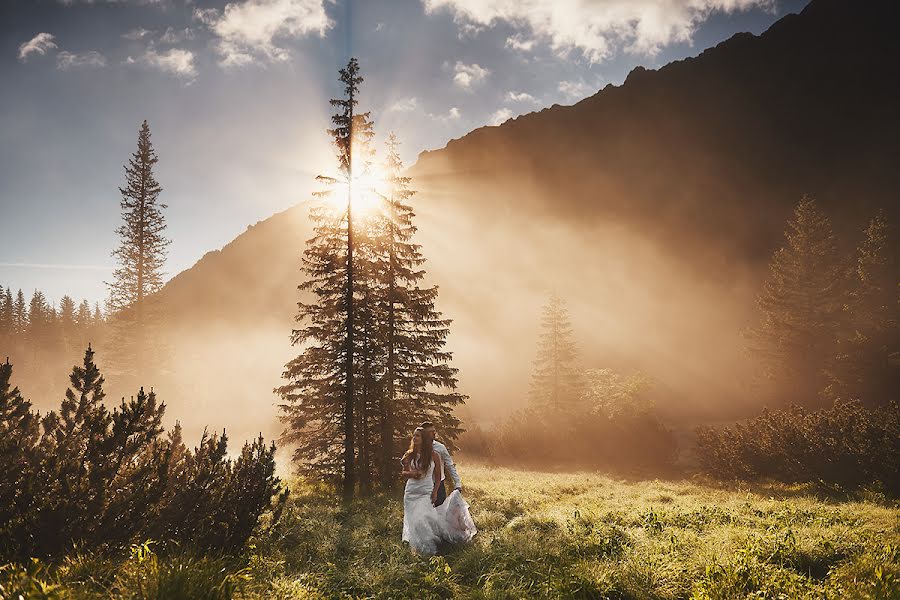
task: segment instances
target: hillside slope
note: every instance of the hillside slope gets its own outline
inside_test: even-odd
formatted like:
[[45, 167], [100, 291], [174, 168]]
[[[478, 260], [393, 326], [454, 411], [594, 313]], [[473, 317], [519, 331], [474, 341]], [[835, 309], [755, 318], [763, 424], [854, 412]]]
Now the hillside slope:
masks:
[[[739, 34], [698, 56], [652, 71], [636, 68], [622, 86], [610, 86], [571, 107], [555, 106], [496, 126], [478, 129], [438, 150], [424, 153], [409, 172], [419, 193], [415, 203], [430, 280], [442, 286], [438, 307], [455, 320], [450, 341], [463, 390], [472, 396], [470, 408], [478, 418], [493, 419], [524, 402], [541, 306], [550, 290], [568, 299], [585, 366], [644, 370], [656, 379], [658, 404], [670, 415], [694, 419], [735, 415], [755, 400], [739, 333], [753, 318], [753, 300], [767, 259], [780, 243], [786, 217], [805, 192], [821, 200], [849, 244], [875, 209], [884, 208], [893, 222], [900, 223], [900, 77], [900, 37], [893, 32], [900, 10], [894, 2], [813, 0], [801, 14], [785, 17], [760, 36]], [[299, 280], [299, 256], [311, 230], [302, 204], [253, 226], [222, 250], [211, 253], [169, 282], [161, 293], [183, 365], [169, 388], [204, 409], [239, 408], [238, 435], [275, 428], [272, 390], [291, 351], [288, 339]]]

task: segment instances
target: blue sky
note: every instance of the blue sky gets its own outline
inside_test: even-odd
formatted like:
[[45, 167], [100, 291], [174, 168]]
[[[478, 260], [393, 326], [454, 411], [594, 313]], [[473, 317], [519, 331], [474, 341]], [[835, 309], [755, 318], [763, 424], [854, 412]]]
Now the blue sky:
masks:
[[112, 264], [122, 167], [134, 149], [141, 120], [148, 119], [160, 160], [157, 169], [172, 242], [167, 269], [169, 277], [195, 263], [206, 252], [224, 245], [254, 223], [309, 197], [315, 174], [330, 168], [331, 152], [325, 132], [329, 116], [328, 98], [339, 93], [335, 71], [352, 55], [359, 57], [364, 76], [362, 108], [371, 111], [381, 140], [391, 130], [399, 134], [408, 165], [422, 150], [438, 148], [474, 129], [553, 104], [573, 104], [609, 83], [620, 84], [635, 65], [653, 68], [697, 53], [741, 31], [760, 33], [786, 13], [799, 11], [808, 0], [234, 0], [226, 3], [195, 0], [4, 0], [0, 9], [0, 255], [0, 285], [31, 291], [39, 287], [55, 302], [64, 294], [102, 301]]

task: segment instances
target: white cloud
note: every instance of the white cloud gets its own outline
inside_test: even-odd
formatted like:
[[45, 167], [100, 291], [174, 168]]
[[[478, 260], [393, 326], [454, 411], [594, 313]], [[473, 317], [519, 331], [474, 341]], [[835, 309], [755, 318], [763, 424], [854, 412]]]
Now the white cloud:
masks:
[[504, 107], [496, 111], [490, 116], [489, 121], [490, 125], [499, 125], [513, 117], [513, 112], [508, 108]]
[[520, 33], [518, 33], [506, 38], [505, 47], [522, 52], [527, 52], [533, 49], [536, 42], [533, 38], [527, 38]]
[[484, 68], [477, 64], [468, 65], [458, 60], [455, 65], [454, 70], [454, 83], [466, 89], [468, 89], [484, 80], [490, 73], [489, 69]]
[[189, 27], [178, 30], [170, 26], [166, 30], [160, 38], [160, 42], [167, 44], [177, 44], [187, 40], [193, 40], [195, 36], [193, 30]]
[[133, 41], [140, 40], [152, 33], [152, 31], [141, 27], [139, 27], [131, 30], [121, 36], [122, 38]]
[[[153, 48], [149, 48], [142, 57], [142, 62], [161, 71], [174, 75], [178, 77], [191, 80], [196, 77], [197, 73], [194, 61], [194, 54], [188, 50], [173, 48], [163, 52], [159, 52]], [[130, 56], [127, 62], [131, 63], [135, 62]]]
[[506, 100], [514, 102], [523, 102], [538, 103], [538, 101], [535, 97], [530, 94], [526, 92], [521, 92], [509, 91], [506, 95]]
[[503, 22], [521, 31], [507, 39], [507, 46], [520, 51], [531, 50], [535, 38], [545, 42], [560, 55], [577, 49], [591, 63], [601, 62], [620, 49], [637, 54], [653, 56], [667, 45], [680, 42], [690, 42], [697, 27], [714, 11], [731, 12], [759, 6], [768, 8], [774, 5], [774, 0], [505, 0], [422, 0], [427, 13], [446, 10], [452, 13], [456, 22], [462, 27], [474, 25], [491, 26]]
[[53, 35], [45, 32], [37, 34], [30, 40], [20, 45], [19, 50], [18, 57], [20, 61], [26, 61], [29, 55], [34, 54], [45, 55], [49, 50], [57, 48]]
[[439, 114], [427, 113], [426, 116], [435, 120], [445, 122], [458, 121], [461, 117], [461, 113], [458, 107], [451, 107], [447, 114]]
[[392, 112], [410, 112], [415, 110], [418, 106], [418, 99], [415, 97], [410, 97], [406, 98], [403, 98], [395, 102], [388, 110]]
[[102, 54], [96, 51], [89, 51], [82, 53], [74, 53], [66, 51], [62, 51], [57, 54], [57, 68], [61, 70], [68, 70], [72, 68], [83, 67], [103, 67], [107, 64], [106, 59]]
[[271, 61], [283, 61], [288, 59], [290, 53], [277, 42], [291, 38], [298, 38], [312, 34], [323, 35], [332, 25], [325, 12], [322, 0], [245, 0], [227, 4], [221, 13], [215, 9], [195, 9], [194, 17], [206, 25], [218, 39], [216, 44], [221, 66], [239, 66], [253, 63], [260, 59]]
[[586, 82], [582, 79], [578, 80], [562, 81], [558, 84], [558, 90], [565, 96], [567, 100], [581, 99], [597, 91], [596, 88]]

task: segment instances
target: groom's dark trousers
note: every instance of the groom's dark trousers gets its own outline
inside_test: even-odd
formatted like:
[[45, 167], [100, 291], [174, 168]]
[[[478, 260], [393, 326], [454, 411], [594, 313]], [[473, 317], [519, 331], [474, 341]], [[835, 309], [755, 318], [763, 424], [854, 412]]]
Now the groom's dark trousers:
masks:
[[437, 494], [437, 498], [435, 506], [440, 506], [446, 499], [446, 491], [443, 479], [439, 486]]

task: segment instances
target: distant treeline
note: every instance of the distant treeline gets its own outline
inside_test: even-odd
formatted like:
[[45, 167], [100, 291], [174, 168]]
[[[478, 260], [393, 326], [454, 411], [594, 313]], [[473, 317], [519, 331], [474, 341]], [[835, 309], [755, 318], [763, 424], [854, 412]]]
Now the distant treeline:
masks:
[[106, 319], [98, 303], [92, 307], [86, 299], [77, 304], [69, 295], [64, 295], [57, 306], [50, 303], [42, 291], [34, 290], [28, 301], [21, 288], [14, 295], [10, 287], [0, 287], [0, 362], [7, 357], [15, 364], [21, 365], [17, 375], [37, 396], [48, 397], [59, 389], [55, 384], [59, 373], [63, 373], [71, 364], [72, 358], [91, 342], [96, 344], [100, 338]]
[[287, 492], [273, 505], [273, 498], [281, 485], [275, 476], [274, 445], [266, 445], [262, 437], [245, 445], [237, 459], [228, 458], [226, 435], [204, 435], [196, 449], [185, 446], [178, 424], [167, 435], [161, 423], [165, 408], [152, 390], [147, 394], [142, 387], [136, 396], [108, 410], [104, 405], [103, 378], [94, 361], [94, 352], [88, 347], [82, 365], [72, 368], [70, 385], [58, 410], [39, 414], [11, 383], [12, 364], [0, 363], [0, 561], [60, 556], [80, 545], [113, 550], [150, 539], [205, 551], [240, 551], [265, 510], [278, 510]]

